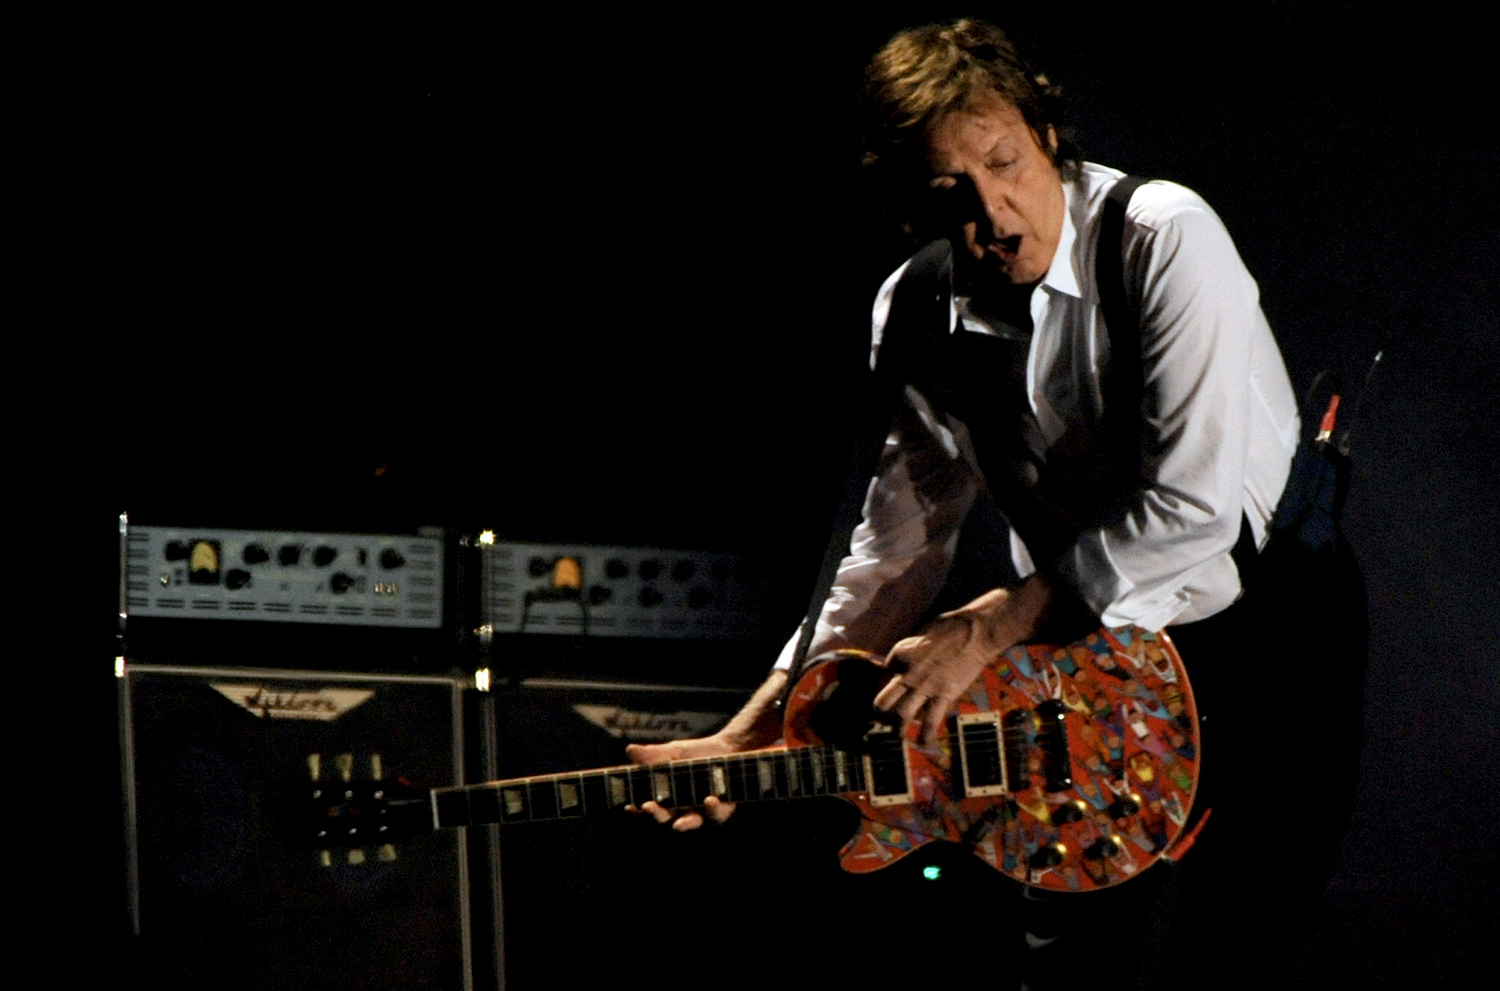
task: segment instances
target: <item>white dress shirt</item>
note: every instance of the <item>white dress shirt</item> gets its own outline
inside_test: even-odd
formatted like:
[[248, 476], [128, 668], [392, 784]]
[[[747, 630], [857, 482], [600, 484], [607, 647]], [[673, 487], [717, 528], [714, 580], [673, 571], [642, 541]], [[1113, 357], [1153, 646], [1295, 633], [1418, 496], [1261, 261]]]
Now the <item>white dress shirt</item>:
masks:
[[[1177, 184], [1156, 181], [1138, 188], [1126, 213], [1124, 274], [1141, 321], [1146, 426], [1154, 441], [1139, 496], [1117, 522], [1084, 531], [1050, 567], [1110, 626], [1136, 625], [1150, 629], [1207, 618], [1233, 603], [1242, 590], [1231, 554], [1244, 516], [1262, 545], [1300, 434], [1296, 403], [1280, 353], [1258, 303], [1258, 291], [1219, 218], [1197, 194]], [[815, 632], [809, 656], [844, 645], [884, 652], [913, 629], [944, 583], [966, 512], [984, 483], [966, 425], [909, 386], [856, 529]], [[1059, 245], [1048, 273], [1030, 298], [1033, 327], [1025, 374], [1029, 402], [1049, 450], [1067, 436], [1068, 449], [1098, 450], [1103, 446], [1101, 370], [1109, 366], [1110, 338], [1100, 310], [1094, 262], [1105, 197], [1122, 173], [1086, 162], [1078, 179], [1065, 182], [1066, 209]], [[877, 351], [903, 265], [884, 283], [873, 308], [873, 350]], [[988, 325], [968, 312], [965, 298], [953, 298], [951, 328], [1013, 336], [1015, 328]], [[1012, 562], [1023, 577], [1036, 570], [1026, 546], [1011, 532]], [[794, 635], [776, 664], [787, 668], [798, 640]]]

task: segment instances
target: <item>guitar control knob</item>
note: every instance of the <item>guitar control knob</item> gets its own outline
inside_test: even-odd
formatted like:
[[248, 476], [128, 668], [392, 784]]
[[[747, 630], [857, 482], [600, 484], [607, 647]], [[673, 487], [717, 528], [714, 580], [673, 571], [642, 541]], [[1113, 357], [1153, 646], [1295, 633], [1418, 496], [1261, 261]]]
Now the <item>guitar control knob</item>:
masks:
[[1050, 818], [1051, 822], [1058, 825], [1080, 821], [1084, 818], [1086, 811], [1086, 805], [1082, 799], [1074, 799], [1055, 808], [1051, 813]]
[[1053, 842], [1039, 847], [1028, 859], [1029, 865], [1035, 869], [1046, 869], [1058, 866], [1063, 862], [1067, 854], [1067, 849], [1065, 845], [1059, 842]]
[[1108, 814], [1115, 819], [1136, 815], [1141, 809], [1141, 797], [1137, 794], [1131, 793], [1122, 796], [1115, 800], [1108, 808]]
[[1095, 859], [1106, 859], [1114, 856], [1119, 853], [1123, 846], [1123, 842], [1118, 835], [1110, 835], [1101, 838], [1084, 850], [1085, 856]]

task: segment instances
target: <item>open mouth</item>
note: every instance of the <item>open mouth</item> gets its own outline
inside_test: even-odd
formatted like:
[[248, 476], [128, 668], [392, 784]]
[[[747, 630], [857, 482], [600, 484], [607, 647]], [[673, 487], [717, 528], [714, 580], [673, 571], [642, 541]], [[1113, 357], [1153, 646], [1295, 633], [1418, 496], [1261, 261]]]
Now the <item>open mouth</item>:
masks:
[[1022, 235], [1017, 234], [992, 241], [990, 245], [990, 250], [1007, 260], [1011, 260], [1016, 257], [1022, 242]]

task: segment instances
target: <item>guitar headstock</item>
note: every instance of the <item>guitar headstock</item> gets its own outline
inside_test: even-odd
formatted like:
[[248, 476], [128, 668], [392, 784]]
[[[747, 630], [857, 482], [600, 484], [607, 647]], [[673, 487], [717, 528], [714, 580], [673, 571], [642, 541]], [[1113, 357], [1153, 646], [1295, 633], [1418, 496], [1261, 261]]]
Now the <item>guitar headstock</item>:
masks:
[[333, 755], [331, 769], [322, 754], [312, 753], [306, 758], [310, 781], [298, 787], [296, 805], [302, 818], [301, 829], [317, 850], [320, 864], [331, 867], [336, 861], [355, 866], [369, 861], [388, 862], [398, 859], [397, 845], [414, 836], [434, 830], [430, 792], [402, 780], [385, 776], [381, 754], [372, 753], [359, 760], [352, 752]]

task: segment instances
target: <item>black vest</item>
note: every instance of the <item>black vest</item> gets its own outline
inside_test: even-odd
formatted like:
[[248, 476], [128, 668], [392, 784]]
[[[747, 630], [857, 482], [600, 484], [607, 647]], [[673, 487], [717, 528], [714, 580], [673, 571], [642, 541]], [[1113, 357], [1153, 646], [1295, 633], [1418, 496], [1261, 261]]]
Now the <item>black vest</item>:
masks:
[[[1007, 338], [950, 327], [952, 254], [948, 241], [937, 241], [914, 256], [896, 288], [877, 364], [877, 378], [887, 390], [913, 384], [936, 409], [958, 418], [967, 427], [988, 492], [1039, 564], [1067, 550], [1083, 530], [1117, 522], [1139, 499], [1143, 461], [1140, 399], [1139, 330], [1131, 311], [1110, 321], [1111, 366], [1105, 377], [1104, 433], [1091, 434], [1089, 445], [1079, 443], [1080, 434], [1069, 430], [1050, 447], [1044, 443], [1029, 402], [1025, 377], [1029, 340]], [[1114, 255], [1120, 255], [1119, 232], [1112, 239]]]

